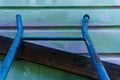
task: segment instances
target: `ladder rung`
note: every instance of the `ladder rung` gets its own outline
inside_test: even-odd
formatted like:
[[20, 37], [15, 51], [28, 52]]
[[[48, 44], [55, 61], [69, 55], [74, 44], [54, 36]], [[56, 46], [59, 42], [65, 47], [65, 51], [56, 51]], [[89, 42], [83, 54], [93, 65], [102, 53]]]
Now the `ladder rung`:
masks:
[[67, 37], [69, 38], [65, 37], [24, 37], [20, 39], [25, 40], [61, 40], [65, 41], [63, 40], [74, 41], [79, 41], [77, 40], [81, 41], [80, 40], [84, 41], [86, 39], [82, 37]]

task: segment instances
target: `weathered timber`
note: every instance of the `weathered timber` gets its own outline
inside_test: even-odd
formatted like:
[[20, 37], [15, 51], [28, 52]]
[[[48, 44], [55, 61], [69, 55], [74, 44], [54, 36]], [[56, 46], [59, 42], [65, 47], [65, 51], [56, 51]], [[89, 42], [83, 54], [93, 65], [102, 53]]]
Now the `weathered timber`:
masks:
[[[18, 50], [16, 57], [18, 57], [18, 58], [30, 61], [41, 64], [51, 67], [65, 71], [71, 72], [76, 74], [80, 75], [93, 79], [98, 80], [98, 78], [95, 71], [90, 58], [82, 56], [75, 54], [73, 54], [66, 52], [54, 49], [39, 45], [23, 41], [21, 41], [21, 44]], [[111, 79], [112, 80], [119, 80], [120, 78], [120, 65], [118, 65], [106, 62], [103, 61], [103, 63]], [[8, 38], [6, 37], [0, 36], [0, 53], [2, 54], [6, 54], [13, 40], [12, 38]]]

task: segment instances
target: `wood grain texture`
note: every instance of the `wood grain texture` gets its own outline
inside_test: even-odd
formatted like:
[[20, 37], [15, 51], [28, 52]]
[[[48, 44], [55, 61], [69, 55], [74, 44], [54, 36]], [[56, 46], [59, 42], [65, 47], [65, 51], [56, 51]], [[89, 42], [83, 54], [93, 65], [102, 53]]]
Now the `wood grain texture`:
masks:
[[[12, 67], [11, 67], [6, 79], [7, 80], [18, 80], [19, 77], [19, 80], [92, 80], [87, 78], [86, 78], [82, 76], [74, 74], [60, 70], [56, 69], [46, 66], [42, 65], [27, 61], [16, 58], [15, 57], [14, 63], [13, 61]], [[0, 54], [0, 65], [4, 57], [4, 55]]]
[[[98, 78], [92, 64], [91, 60], [88, 58], [83, 56], [72, 54], [67, 52], [61, 51], [46, 47], [30, 43], [23, 41], [22, 41], [16, 56], [17, 57], [21, 59], [27, 60], [30, 61], [41, 64], [46, 65], [50, 67], [56, 68], [62, 70], [74, 73], [80, 75], [93, 79], [98, 79]], [[103, 62], [108, 73], [111, 79], [112, 80], [119, 80], [120, 78], [120, 65], [116, 65], [111, 63], [105, 62]], [[13, 40], [13, 39], [5, 37], [0, 36], [0, 53], [5, 55], [8, 50]]]

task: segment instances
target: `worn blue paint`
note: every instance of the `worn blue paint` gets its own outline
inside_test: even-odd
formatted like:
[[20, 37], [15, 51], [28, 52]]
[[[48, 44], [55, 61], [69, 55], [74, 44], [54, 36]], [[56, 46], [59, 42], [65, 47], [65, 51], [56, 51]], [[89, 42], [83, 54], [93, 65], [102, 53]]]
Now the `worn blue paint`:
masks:
[[5, 79], [12, 64], [13, 60], [15, 56], [15, 54], [19, 46], [21, 39], [21, 38], [23, 34], [23, 30], [21, 16], [20, 15], [16, 15], [17, 23], [17, 33], [13, 42], [6, 56], [2, 65], [0, 69], [0, 80], [5, 80]]
[[91, 58], [95, 68], [97, 72], [97, 74], [100, 80], [110, 80], [110, 79], [101, 61], [100, 60], [99, 56], [98, 55], [95, 50], [94, 46], [88, 34], [87, 27], [88, 29], [88, 24], [87, 26], [88, 22], [89, 18], [90, 18], [88, 14], [87, 14], [85, 15], [84, 15], [82, 23], [82, 35], [85, 39], [85, 42], [89, 52]]

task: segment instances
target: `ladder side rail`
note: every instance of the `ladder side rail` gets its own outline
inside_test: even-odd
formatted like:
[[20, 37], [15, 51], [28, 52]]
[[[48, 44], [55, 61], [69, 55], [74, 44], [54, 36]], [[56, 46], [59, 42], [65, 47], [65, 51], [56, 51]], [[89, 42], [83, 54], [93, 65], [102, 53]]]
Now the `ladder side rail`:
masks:
[[87, 47], [89, 53], [92, 60], [92, 62], [96, 71], [98, 76], [100, 80], [110, 80], [110, 79], [101, 61], [98, 54], [95, 49], [93, 43], [90, 38], [88, 34], [88, 30], [87, 32], [88, 26], [88, 22], [89, 18], [90, 18], [88, 14], [84, 15], [82, 22], [82, 35], [85, 39], [85, 43]]
[[16, 15], [17, 27], [17, 33], [13, 42], [7, 53], [7, 54], [4, 60], [0, 69], [0, 80], [5, 80], [6, 77], [11, 66], [13, 61], [18, 48], [21, 40], [21, 38], [23, 34], [23, 30], [21, 16], [20, 15]]

